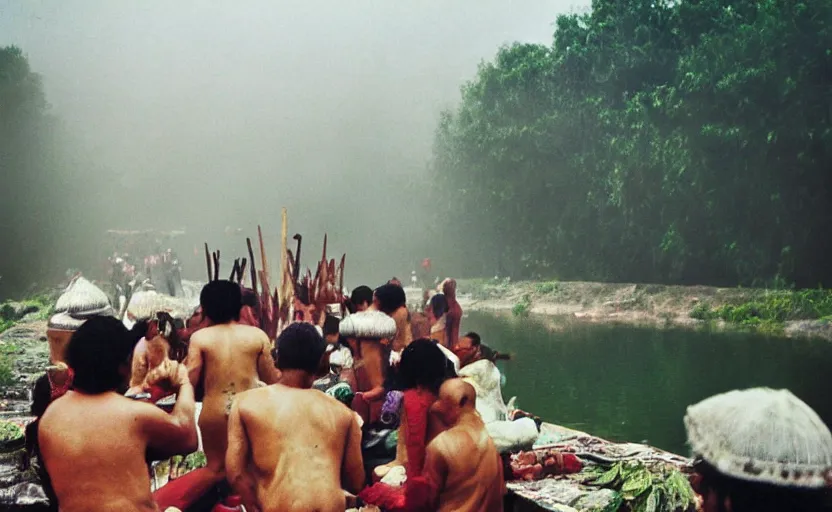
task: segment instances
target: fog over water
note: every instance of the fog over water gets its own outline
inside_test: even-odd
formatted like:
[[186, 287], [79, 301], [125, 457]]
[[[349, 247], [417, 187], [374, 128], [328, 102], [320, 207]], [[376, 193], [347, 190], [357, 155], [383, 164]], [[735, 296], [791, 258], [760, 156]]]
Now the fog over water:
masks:
[[[385, 1], [222, 2], [0, 1], [0, 46], [15, 44], [27, 54], [32, 70], [42, 75], [46, 97], [62, 127], [66, 167], [56, 170], [81, 188], [74, 202], [71, 243], [52, 250], [66, 255], [54, 263], [61, 267], [99, 268], [105, 256], [101, 234], [107, 229], [182, 228], [189, 232], [184, 244], [189, 250], [204, 241], [227, 250], [229, 258], [244, 255], [243, 239], [225, 236], [225, 227], [243, 228], [252, 237], [259, 222], [266, 231], [272, 258], [276, 260], [281, 206], [289, 208], [290, 231], [305, 235], [305, 264], [319, 251], [324, 231], [329, 232], [331, 253], [348, 253], [348, 283], [378, 282], [394, 274], [406, 274], [428, 251], [424, 243], [435, 228], [424, 221], [431, 204], [425, 189], [432, 139], [440, 111], [457, 103], [461, 84], [472, 78], [481, 59], [491, 59], [500, 45], [516, 41], [549, 43], [557, 13], [586, 9], [588, 1], [561, 0]], [[186, 274], [201, 277], [204, 269], [190, 265]], [[37, 211], [47, 221], [54, 212]], [[15, 258], [14, 250], [3, 253], [3, 258]]]

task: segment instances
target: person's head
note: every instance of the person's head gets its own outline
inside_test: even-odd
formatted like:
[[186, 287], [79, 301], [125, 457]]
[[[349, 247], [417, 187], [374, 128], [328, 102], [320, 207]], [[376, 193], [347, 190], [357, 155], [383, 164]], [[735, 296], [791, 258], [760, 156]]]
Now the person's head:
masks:
[[394, 286], [402, 287], [402, 283], [401, 282], [397, 277], [394, 277], [390, 279], [387, 284], [396, 285]]
[[330, 344], [336, 344], [339, 339], [339, 335], [340, 319], [333, 315], [327, 314], [324, 321], [323, 330], [325, 341]]
[[216, 280], [205, 285], [202, 290], [200, 297], [200, 303], [204, 314], [213, 324], [224, 324], [239, 320], [242, 303], [242, 295], [239, 285], [227, 280]]
[[438, 395], [440, 387], [447, 377], [447, 359], [436, 343], [431, 340], [423, 338], [411, 342], [402, 352], [399, 368], [401, 382], [403, 389], [424, 388]]
[[788, 391], [765, 388], [754, 388], [719, 394], [688, 407], [684, 421], [694, 458], [693, 488], [703, 497], [703, 512], [763, 512], [789, 510], [795, 512], [830, 510], [828, 489], [832, 481], [832, 434], [817, 414], [807, 405]]
[[432, 324], [436, 323], [448, 310], [448, 305], [446, 297], [442, 293], [436, 294], [430, 299], [426, 312], [431, 323]]
[[448, 278], [443, 281], [442, 286], [442, 291], [447, 298], [451, 299], [456, 297], [457, 284], [455, 280], [456, 279]]
[[475, 332], [468, 332], [459, 339], [453, 351], [460, 360], [461, 365], [463, 366], [472, 362], [478, 358], [480, 354], [481, 342], [481, 337]]
[[241, 304], [244, 306], [248, 306], [252, 308], [255, 313], [259, 315], [260, 305], [259, 299], [257, 295], [253, 289], [241, 287]]
[[354, 307], [356, 312], [366, 311], [373, 302], [373, 290], [367, 286], [362, 285], [353, 290], [350, 296], [350, 301]]
[[326, 347], [326, 343], [315, 327], [308, 323], [292, 323], [285, 328], [277, 338], [273, 355], [278, 369], [285, 373], [295, 371], [304, 374], [306, 388], [311, 386], [321, 368], [321, 363]]
[[404, 290], [401, 286], [390, 284], [385, 284], [376, 289], [373, 296], [373, 303], [376, 308], [386, 314], [390, 315], [400, 308], [406, 305], [406, 296]]
[[130, 374], [130, 357], [137, 339], [120, 321], [112, 317], [97, 316], [89, 319], [72, 335], [66, 350], [66, 363], [74, 371], [73, 386], [77, 391], [87, 394], [99, 394], [111, 391], [118, 391], [126, 384]]
[[456, 424], [462, 415], [467, 414], [476, 414], [476, 392], [472, 385], [459, 378], [453, 378], [447, 380], [441, 385], [436, 402], [431, 406], [431, 411], [448, 429]]

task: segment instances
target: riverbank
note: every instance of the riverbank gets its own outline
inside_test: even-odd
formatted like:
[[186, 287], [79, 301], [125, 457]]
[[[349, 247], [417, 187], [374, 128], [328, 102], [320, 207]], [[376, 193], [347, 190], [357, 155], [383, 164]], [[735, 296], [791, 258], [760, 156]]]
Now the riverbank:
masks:
[[552, 329], [562, 328], [572, 322], [615, 323], [662, 328], [673, 327], [696, 329], [739, 329], [759, 331], [784, 337], [816, 337], [832, 341], [832, 290], [771, 290], [744, 288], [722, 288], [703, 286], [688, 286], [546, 281], [518, 281], [487, 279], [459, 280], [460, 302], [464, 309], [523, 317], [534, 316]]

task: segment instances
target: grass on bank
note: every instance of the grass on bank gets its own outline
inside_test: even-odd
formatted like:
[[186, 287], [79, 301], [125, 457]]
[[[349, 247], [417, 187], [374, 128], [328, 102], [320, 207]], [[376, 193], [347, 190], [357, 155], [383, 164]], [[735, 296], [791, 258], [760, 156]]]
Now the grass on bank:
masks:
[[[0, 341], [0, 389], [15, 384], [14, 365], [16, 358], [21, 352], [21, 348], [11, 341]], [[41, 293], [33, 296], [19, 303], [32, 312], [23, 316], [30, 320], [46, 320], [54, 311], [54, 301], [47, 293]], [[0, 303], [0, 334], [16, 325], [21, 320], [15, 317], [15, 310], [10, 302]]]
[[697, 304], [690, 313], [690, 317], [698, 320], [711, 321], [719, 319], [731, 324], [755, 328], [765, 331], [781, 331], [787, 321], [802, 320], [832, 319], [832, 290], [820, 289], [806, 289], [804, 290], [779, 290], [762, 292], [745, 302], [736, 304], [728, 304], [717, 307], [713, 307], [706, 303]]

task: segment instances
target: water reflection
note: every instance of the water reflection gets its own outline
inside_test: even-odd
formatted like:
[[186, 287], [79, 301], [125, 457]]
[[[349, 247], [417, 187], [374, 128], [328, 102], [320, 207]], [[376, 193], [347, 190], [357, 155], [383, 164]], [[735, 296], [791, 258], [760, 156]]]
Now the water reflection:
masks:
[[560, 332], [551, 332], [533, 321], [494, 317], [486, 314], [472, 313], [463, 320], [462, 330], [475, 330], [481, 334], [485, 343], [503, 352], [513, 352], [514, 360], [500, 363], [506, 377], [504, 397], [518, 396], [518, 407], [534, 412], [546, 420], [586, 431], [612, 440], [643, 441], [680, 454], [688, 454], [682, 420], [686, 406], [714, 394], [737, 388], [760, 386], [789, 389], [815, 409], [828, 425], [832, 422], [832, 406], [826, 392], [832, 367], [832, 344], [824, 341], [774, 338], [744, 333], [717, 333], [676, 330], [659, 330], [619, 326], [575, 324]]

